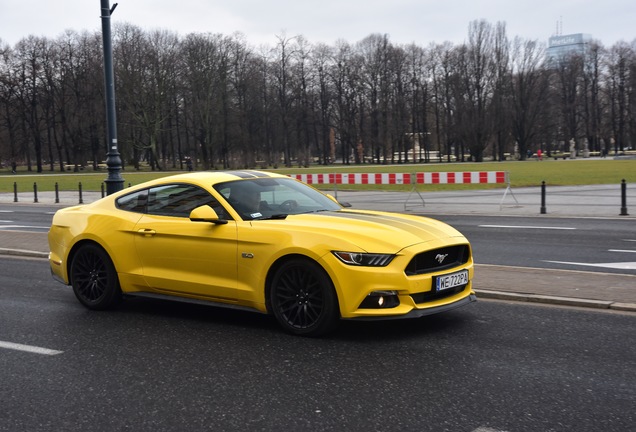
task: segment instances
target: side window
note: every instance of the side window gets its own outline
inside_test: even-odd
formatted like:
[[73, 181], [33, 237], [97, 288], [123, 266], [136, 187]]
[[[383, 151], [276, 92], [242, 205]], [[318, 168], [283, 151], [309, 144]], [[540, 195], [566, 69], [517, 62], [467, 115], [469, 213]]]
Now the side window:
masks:
[[147, 213], [151, 214], [178, 217], [189, 217], [190, 212], [195, 208], [204, 205], [209, 205], [218, 212], [220, 206], [216, 199], [206, 191], [196, 186], [180, 184], [174, 184], [150, 188], [148, 195], [148, 208]]
[[116, 205], [119, 209], [129, 211], [140, 213], [145, 213], [148, 199], [148, 190], [144, 189], [121, 197], [116, 200]]

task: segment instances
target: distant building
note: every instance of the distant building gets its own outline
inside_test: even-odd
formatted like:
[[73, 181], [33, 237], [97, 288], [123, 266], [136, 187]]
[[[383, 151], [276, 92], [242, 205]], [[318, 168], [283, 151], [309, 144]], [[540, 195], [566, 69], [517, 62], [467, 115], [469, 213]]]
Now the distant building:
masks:
[[589, 45], [593, 38], [589, 34], [577, 33], [577, 34], [550, 36], [547, 50], [546, 51], [546, 59], [549, 64], [557, 64], [564, 59], [574, 55], [585, 56], [587, 53]]

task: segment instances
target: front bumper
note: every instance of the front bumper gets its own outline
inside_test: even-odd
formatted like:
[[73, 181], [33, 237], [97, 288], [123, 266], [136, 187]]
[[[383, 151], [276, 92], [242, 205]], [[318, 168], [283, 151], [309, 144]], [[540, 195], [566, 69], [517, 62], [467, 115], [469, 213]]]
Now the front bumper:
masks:
[[452, 303], [423, 309], [413, 309], [408, 313], [400, 315], [380, 316], [362, 316], [347, 318], [346, 319], [361, 321], [372, 321], [389, 320], [406, 319], [419, 318], [425, 316], [446, 312], [469, 304], [477, 301], [477, 298], [475, 294], [470, 294], [470, 295]]

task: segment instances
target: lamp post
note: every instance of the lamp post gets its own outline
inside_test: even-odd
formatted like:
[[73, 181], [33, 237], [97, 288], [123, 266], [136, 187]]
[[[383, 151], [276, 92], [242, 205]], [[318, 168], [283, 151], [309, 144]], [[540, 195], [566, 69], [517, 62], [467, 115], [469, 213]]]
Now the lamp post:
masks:
[[107, 121], [107, 157], [106, 161], [108, 168], [108, 177], [105, 181], [108, 194], [123, 190], [124, 179], [122, 178], [120, 173], [122, 168], [120, 155], [118, 151], [116, 122], [114, 72], [112, 57], [112, 49], [110, 17], [117, 5], [116, 2], [111, 9], [108, 0], [101, 0], [101, 12], [103, 43], [104, 63], [105, 93]]

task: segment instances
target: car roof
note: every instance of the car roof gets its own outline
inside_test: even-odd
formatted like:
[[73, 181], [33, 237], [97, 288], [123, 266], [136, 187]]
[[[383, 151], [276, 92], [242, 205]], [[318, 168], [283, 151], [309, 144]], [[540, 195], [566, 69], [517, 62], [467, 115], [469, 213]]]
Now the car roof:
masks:
[[210, 171], [192, 172], [186, 173], [163, 177], [160, 179], [153, 180], [153, 182], [164, 183], [170, 183], [184, 181], [200, 184], [212, 185], [215, 184], [229, 181], [245, 179], [251, 179], [271, 177], [281, 178], [286, 176], [279, 174], [270, 172], [251, 170], [234, 170], [232, 171]]
[[284, 175], [265, 171], [245, 170], [243, 171], [200, 171], [181, 174], [177, 174], [159, 178], [142, 183], [134, 186], [134, 189], [171, 183], [176, 183], [185, 182], [208, 186], [235, 180], [253, 179], [270, 177], [283, 178], [288, 177]]
[[114, 199], [132, 192], [149, 187], [174, 183], [192, 183], [204, 187], [235, 180], [265, 178], [288, 178], [284, 175], [270, 172], [251, 170], [234, 170], [230, 171], [200, 171], [171, 175], [155, 179], [136, 185], [130, 187], [109, 196]]

